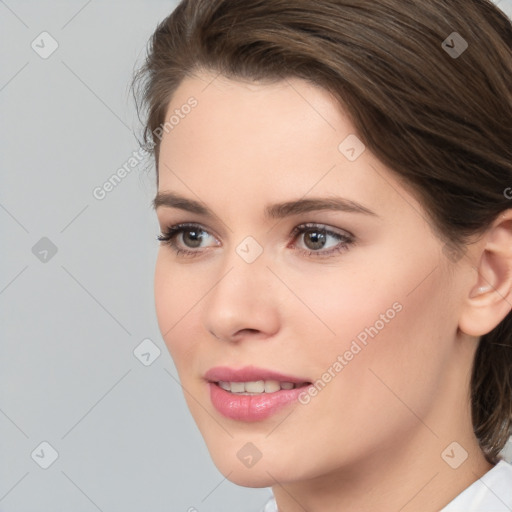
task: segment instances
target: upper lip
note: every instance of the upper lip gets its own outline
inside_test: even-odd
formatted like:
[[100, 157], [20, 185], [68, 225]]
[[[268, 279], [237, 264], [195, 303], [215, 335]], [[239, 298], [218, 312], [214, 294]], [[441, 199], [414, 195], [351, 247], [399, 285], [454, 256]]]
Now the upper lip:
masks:
[[205, 379], [211, 382], [217, 382], [221, 381], [228, 382], [249, 382], [263, 380], [273, 380], [281, 382], [289, 382], [297, 384], [309, 382], [307, 379], [283, 374], [272, 370], [260, 368], [252, 366], [247, 366], [240, 368], [235, 368], [223, 366], [210, 368], [204, 375]]

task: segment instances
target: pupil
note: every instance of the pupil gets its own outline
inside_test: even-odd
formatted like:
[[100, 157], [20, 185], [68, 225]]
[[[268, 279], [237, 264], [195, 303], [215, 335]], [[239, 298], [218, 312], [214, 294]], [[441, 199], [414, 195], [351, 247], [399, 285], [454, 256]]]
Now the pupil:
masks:
[[[192, 244], [189, 245], [192, 247], [196, 247], [200, 246], [202, 236], [198, 235], [198, 232], [194, 230], [186, 231], [187, 235], [192, 233], [192, 237], [190, 239], [192, 240]], [[195, 243], [196, 245], [193, 244]]]
[[[316, 231], [312, 231], [310, 236], [308, 234], [309, 238], [313, 241], [313, 244], [318, 244], [315, 246], [311, 248], [317, 249], [322, 248], [325, 243], [325, 235], [324, 233], [320, 233]], [[307, 241], [308, 237], [306, 237]]]

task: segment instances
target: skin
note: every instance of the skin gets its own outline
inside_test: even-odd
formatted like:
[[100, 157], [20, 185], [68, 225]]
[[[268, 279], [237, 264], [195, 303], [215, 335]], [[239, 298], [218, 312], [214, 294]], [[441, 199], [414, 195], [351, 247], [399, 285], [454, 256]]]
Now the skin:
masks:
[[[189, 230], [175, 239], [180, 248], [200, 252], [193, 258], [176, 254], [168, 244], [161, 243], [155, 269], [155, 303], [159, 327], [176, 366], [189, 407], [216, 466], [231, 482], [248, 487], [272, 486], [280, 512], [309, 511], [438, 511], [492, 467], [484, 458], [472, 430], [468, 393], [471, 366], [479, 337], [499, 323], [511, 309], [511, 213], [509, 209], [456, 261], [447, 257], [441, 240], [435, 236], [422, 205], [368, 149], [351, 163], [338, 149], [340, 142], [355, 131], [349, 119], [325, 90], [298, 79], [269, 83], [242, 82], [202, 71], [182, 82], [170, 101], [167, 118], [193, 95], [199, 104], [162, 138], [159, 160], [159, 192], [171, 191], [205, 204], [216, 214], [212, 217], [164, 206], [156, 208], [160, 229], [183, 222], [198, 223], [207, 233], [198, 248]], [[249, 423], [225, 418], [213, 408], [203, 375], [210, 367], [255, 365], [314, 382], [344, 353], [358, 334], [377, 321], [396, 302], [403, 307], [306, 406], [296, 402], [265, 420]], [[276, 220], [263, 217], [265, 205], [289, 200], [333, 195], [351, 199], [376, 212], [375, 216], [337, 211], [316, 211]], [[328, 236], [324, 248], [305, 234], [292, 238], [292, 228], [308, 222], [353, 235], [356, 242], [329, 257], [308, 256], [302, 250], [328, 251], [340, 241]], [[250, 235], [264, 250], [254, 262], [246, 263], [235, 250]], [[440, 454], [455, 441], [469, 454], [456, 470], [449, 466]], [[261, 459], [249, 469], [238, 459], [237, 452], [249, 441], [262, 453]], [[454, 449], [455, 462], [464, 456], [460, 448]], [[493, 289], [479, 293], [478, 287], [489, 285]]]

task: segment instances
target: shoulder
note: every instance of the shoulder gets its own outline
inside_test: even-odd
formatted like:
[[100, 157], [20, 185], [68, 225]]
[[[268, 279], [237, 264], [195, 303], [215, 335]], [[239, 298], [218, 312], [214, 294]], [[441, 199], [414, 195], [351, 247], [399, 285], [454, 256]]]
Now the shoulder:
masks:
[[479, 479], [468, 487], [445, 507], [439, 512], [510, 512], [512, 509], [512, 465], [504, 460], [500, 460], [496, 465]]

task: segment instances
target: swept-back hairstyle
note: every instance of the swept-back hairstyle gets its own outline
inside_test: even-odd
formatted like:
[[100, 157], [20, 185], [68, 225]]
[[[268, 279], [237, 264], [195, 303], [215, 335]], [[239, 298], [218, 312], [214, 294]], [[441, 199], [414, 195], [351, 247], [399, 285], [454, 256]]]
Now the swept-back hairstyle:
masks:
[[[329, 90], [352, 122], [360, 139], [422, 203], [431, 226], [448, 248], [445, 254], [454, 264], [464, 255], [465, 247], [473, 237], [482, 234], [503, 210], [512, 207], [512, 118], [512, 24], [504, 13], [487, 0], [184, 0], [157, 27], [150, 40], [146, 60], [136, 74], [132, 83], [139, 115], [145, 109], [144, 142], [154, 157], [158, 176], [160, 140], [169, 101], [184, 78], [202, 69], [236, 79], [272, 82], [295, 76]], [[495, 329], [481, 337], [473, 366], [470, 394], [474, 430], [487, 459], [493, 463], [512, 432], [512, 312]]]

